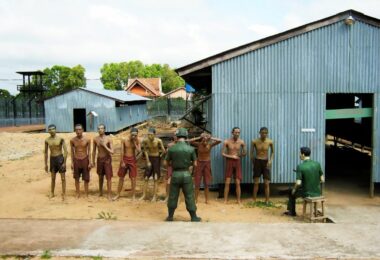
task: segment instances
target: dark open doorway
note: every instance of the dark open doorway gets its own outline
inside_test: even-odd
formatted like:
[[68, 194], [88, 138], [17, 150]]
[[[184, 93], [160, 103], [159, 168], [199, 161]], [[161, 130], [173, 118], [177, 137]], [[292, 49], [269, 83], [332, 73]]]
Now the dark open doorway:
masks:
[[81, 124], [83, 126], [83, 130], [86, 131], [86, 109], [82, 108], [78, 109], [73, 109], [73, 118], [74, 122], [73, 126], [75, 126], [77, 124]]
[[326, 99], [326, 147], [325, 155], [326, 169], [326, 186], [330, 189], [341, 192], [355, 192], [363, 194], [369, 192], [373, 189], [372, 178], [372, 134], [373, 94], [327, 94]]

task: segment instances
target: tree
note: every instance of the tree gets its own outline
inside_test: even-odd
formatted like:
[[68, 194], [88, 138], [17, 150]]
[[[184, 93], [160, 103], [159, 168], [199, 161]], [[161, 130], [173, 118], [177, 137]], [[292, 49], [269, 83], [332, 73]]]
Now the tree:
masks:
[[144, 65], [141, 61], [132, 61], [128, 62], [114, 63], [104, 64], [101, 70], [101, 80], [105, 89], [120, 90], [124, 89], [128, 82], [128, 79], [133, 78], [149, 78], [160, 77], [162, 84], [162, 92], [168, 92], [172, 90], [185, 85], [184, 80], [180, 77], [178, 75], [167, 63], [163, 65], [159, 64]]
[[114, 63], [104, 64], [101, 70], [101, 81], [105, 89], [116, 90], [123, 90], [127, 84], [129, 78], [143, 77], [145, 68], [144, 64], [140, 61], [132, 61], [128, 62]]
[[0, 98], [4, 98], [8, 99], [6, 98], [11, 98], [12, 96], [9, 91], [4, 89], [0, 89]]
[[43, 84], [47, 89], [46, 96], [51, 96], [59, 94], [77, 88], [86, 87], [85, 69], [80, 65], [75, 66], [71, 68], [65, 66], [55, 65], [51, 68], [44, 69], [45, 76], [43, 78]]

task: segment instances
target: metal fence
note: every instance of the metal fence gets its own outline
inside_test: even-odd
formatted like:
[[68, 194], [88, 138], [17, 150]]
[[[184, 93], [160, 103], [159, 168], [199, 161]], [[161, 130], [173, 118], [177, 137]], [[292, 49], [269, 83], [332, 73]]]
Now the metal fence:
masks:
[[5, 126], [15, 126], [37, 124], [44, 124], [44, 110], [43, 103], [35, 100], [21, 97], [16, 98], [12, 97], [10, 98], [6, 98], [2, 97], [0, 100], [0, 127]]
[[186, 102], [187, 101], [182, 98], [172, 98], [160, 97], [162, 98], [155, 99], [147, 102], [147, 107], [148, 113], [150, 117], [169, 116], [173, 120], [180, 118], [181, 116], [185, 114], [186, 110]]

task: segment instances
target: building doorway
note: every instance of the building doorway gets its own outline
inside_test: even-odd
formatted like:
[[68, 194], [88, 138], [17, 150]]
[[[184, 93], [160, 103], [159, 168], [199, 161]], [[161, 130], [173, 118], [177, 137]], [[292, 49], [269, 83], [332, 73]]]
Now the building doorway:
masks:
[[81, 124], [83, 126], [83, 130], [86, 131], [86, 109], [82, 108], [78, 108], [80, 109], [73, 109], [73, 117], [74, 123], [73, 125], [75, 130], [75, 125], [77, 124]]
[[373, 140], [372, 136], [373, 132], [373, 94], [367, 94], [360, 93], [356, 94], [326, 94], [326, 111], [325, 115], [326, 121], [325, 165], [326, 177], [326, 185], [330, 190], [350, 194], [356, 193], [361, 195], [373, 193], [372, 172], [372, 156]]

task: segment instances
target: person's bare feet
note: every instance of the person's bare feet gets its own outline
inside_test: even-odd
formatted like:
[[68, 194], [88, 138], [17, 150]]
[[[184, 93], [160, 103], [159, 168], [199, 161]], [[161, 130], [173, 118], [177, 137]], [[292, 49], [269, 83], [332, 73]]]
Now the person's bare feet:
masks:
[[238, 205], [241, 205], [241, 201], [239, 200], [237, 201]]
[[132, 196], [132, 201], [135, 201], [136, 199], [135, 195]]
[[120, 197], [119, 193], [118, 195], [117, 195], [111, 199], [114, 201], [118, 200]]
[[80, 193], [76, 193], [76, 198], [79, 199], [80, 197]]
[[228, 204], [228, 201], [226, 200], [224, 200], [224, 204]]
[[112, 196], [110, 195], [107, 196], [108, 201], [112, 201]]
[[156, 196], [153, 196], [152, 200], [150, 201], [152, 202], [156, 202], [157, 200]]
[[145, 199], [145, 195], [144, 195], [138, 199], [141, 201]]
[[103, 197], [103, 193], [101, 193], [103, 192], [99, 193], [99, 197]]
[[62, 197], [62, 201], [65, 201], [65, 195], [63, 193], [61, 199]]

